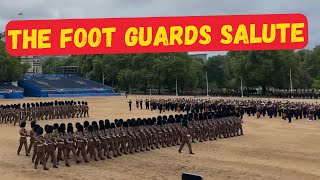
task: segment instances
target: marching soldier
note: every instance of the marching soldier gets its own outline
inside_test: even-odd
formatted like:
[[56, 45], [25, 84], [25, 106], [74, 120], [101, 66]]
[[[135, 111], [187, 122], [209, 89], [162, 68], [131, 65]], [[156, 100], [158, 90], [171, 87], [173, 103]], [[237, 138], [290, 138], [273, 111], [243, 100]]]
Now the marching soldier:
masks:
[[53, 166], [54, 168], [58, 168], [57, 166], [57, 162], [55, 152], [55, 146], [53, 137], [52, 132], [53, 134], [53, 126], [49, 126], [46, 130], [46, 135], [45, 133], [44, 138], [46, 142], [46, 160], [47, 162], [50, 156], [52, 163], [53, 161]]
[[187, 119], [183, 119], [182, 123], [181, 136], [181, 142], [182, 140], [179, 150], [179, 152], [180, 154], [185, 144], [187, 143], [190, 155], [191, 154], [195, 154], [192, 151], [192, 149], [190, 141], [190, 133], [188, 129], [188, 123]]
[[68, 158], [70, 157], [70, 153], [71, 151], [73, 155], [76, 163], [78, 164], [82, 161], [80, 161], [75, 149], [75, 142], [77, 142], [76, 135], [74, 134], [72, 125], [67, 127], [66, 142], [66, 153]]
[[87, 141], [87, 140], [84, 135], [83, 132], [84, 129], [82, 125], [80, 123], [77, 127], [76, 138], [76, 145], [78, 149], [78, 152], [81, 153], [82, 156], [86, 163], [89, 163], [87, 156], [87, 153], [85, 148], [85, 144]]
[[45, 156], [45, 148], [46, 144], [45, 140], [43, 136], [43, 129], [44, 128], [41, 127], [37, 128], [37, 137], [35, 145], [37, 145], [36, 152], [35, 169], [37, 169], [37, 166], [39, 162], [40, 159], [43, 166], [44, 170], [49, 170], [49, 168], [47, 168], [46, 164], [47, 164]]
[[19, 155], [23, 145], [25, 148], [25, 150], [26, 156], [30, 156], [28, 152], [27, 137], [28, 135], [29, 137], [27, 130], [25, 129], [26, 123], [27, 122], [22, 122], [20, 125], [21, 128], [19, 132], [20, 136], [20, 142], [19, 147], [17, 153]]

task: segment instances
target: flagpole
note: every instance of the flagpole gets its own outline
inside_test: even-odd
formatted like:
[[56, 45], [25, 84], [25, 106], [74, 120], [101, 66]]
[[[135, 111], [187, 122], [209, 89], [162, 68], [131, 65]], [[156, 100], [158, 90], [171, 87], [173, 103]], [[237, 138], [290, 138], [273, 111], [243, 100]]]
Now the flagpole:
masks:
[[243, 83], [242, 79], [242, 75], [241, 77], [241, 95], [243, 98], [243, 86], [242, 81]]
[[178, 96], [178, 85], [177, 76], [176, 79], [176, 96]]
[[291, 94], [293, 90], [292, 81], [292, 73], [290, 68], [290, 84]]
[[150, 97], [152, 95], [151, 92], [152, 87], [150, 83]]
[[209, 97], [209, 93], [208, 90], [209, 92], [208, 87], [208, 79], [207, 70], [206, 73], [206, 79], [207, 93], [207, 97]]

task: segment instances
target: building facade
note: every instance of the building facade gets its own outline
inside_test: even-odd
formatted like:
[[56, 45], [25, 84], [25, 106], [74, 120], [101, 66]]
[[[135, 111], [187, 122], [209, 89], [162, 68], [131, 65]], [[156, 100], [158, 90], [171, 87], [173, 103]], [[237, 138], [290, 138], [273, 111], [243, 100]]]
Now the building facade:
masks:
[[42, 57], [32, 56], [21, 56], [20, 59], [21, 57], [21, 61], [22, 65], [24, 63], [28, 63], [30, 64], [30, 68], [28, 69], [27, 74], [42, 74], [42, 65], [43, 59]]
[[207, 54], [191, 54], [189, 55], [195, 59], [199, 59], [203, 60], [204, 63], [206, 63], [208, 59], [207, 56]]

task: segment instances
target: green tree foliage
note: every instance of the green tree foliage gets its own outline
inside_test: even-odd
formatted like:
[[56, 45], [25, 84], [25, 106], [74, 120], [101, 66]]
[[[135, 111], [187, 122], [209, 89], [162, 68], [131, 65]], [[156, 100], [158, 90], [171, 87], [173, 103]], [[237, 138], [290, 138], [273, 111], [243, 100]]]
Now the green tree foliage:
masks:
[[[55, 74], [59, 73], [58, 68], [62, 66], [78, 66], [80, 76], [100, 82], [116, 87], [123, 90], [129, 90], [136, 89], [147, 92], [149, 88], [159, 89], [167, 89], [170, 91], [175, 91], [177, 81], [179, 90], [184, 90], [200, 88], [206, 89], [206, 74], [207, 72], [210, 88], [240, 88], [240, 78], [242, 78], [244, 87], [262, 87], [263, 91], [269, 88], [290, 88], [289, 72], [292, 71], [293, 88], [320, 88], [320, 46], [317, 46], [313, 49], [307, 49], [296, 51], [237, 51], [229, 52], [225, 55], [211, 56], [205, 64], [200, 60], [193, 59], [186, 53], [159, 53], [137, 54], [109, 55], [87, 55], [71, 56], [65, 59], [60, 59], [56, 57], [47, 58], [43, 65], [43, 72], [46, 74]], [[4, 42], [0, 41], [0, 81], [16, 81], [22, 78], [30, 67], [28, 63], [22, 64], [20, 58], [10, 56], [6, 51]]]
[[0, 82], [2, 81], [11, 82], [20, 80], [30, 67], [30, 64], [26, 63], [22, 64], [20, 60], [20, 58], [11, 56], [7, 53], [5, 47], [5, 43], [1, 41], [0, 42]]
[[289, 51], [236, 51], [230, 52], [225, 55], [211, 56], [205, 64], [200, 60], [193, 59], [186, 53], [167, 53], [112, 55], [88, 55], [72, 56], [66, 59], [62, 60], [55, 58], [48, 59], [44, 64], [44, 73], [58, 73], [58, 67], [65, 65], [71, 65], [78, 66], [80, 75], [102, 83], [104, 78], [106, 84], [125, 90], [130, 91], [136, 89], [147, 92], [150, 87], [157, 89], [167, 89], [170, 91], [175, 91], [177, 81], [179, 90], [184, 90], [200, 88], [206, 89], [206, 79], [205, 75], [207, 71], [210, 88], [232, 88], [239, 89], [241, 76], [245, 87], [260, 87], [265, 91], [269, 88], [281, 88], [290, 89], [290, 79], [289, 72], [292, 71], [293, 88], [320, 88], [320, 45], [311, 50]]

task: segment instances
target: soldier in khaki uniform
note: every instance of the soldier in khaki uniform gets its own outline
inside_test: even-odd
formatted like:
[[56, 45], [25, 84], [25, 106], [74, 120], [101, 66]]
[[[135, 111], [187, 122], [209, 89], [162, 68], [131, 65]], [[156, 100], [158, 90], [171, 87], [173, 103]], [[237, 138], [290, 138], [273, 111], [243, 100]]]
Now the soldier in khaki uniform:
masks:
[[67, 157], [66, 148], [65, 131], [65, 127], [62, 123], [58, 129], [59, 134], [56, 138], [57, 145], [58, 151], [57, 159], [57, 163], [59, 166], [59, 161], [65, 161], [65, 165], [68, 167], [70, 167], [69, 162]]
[[37, 153], [36, 156], [35, 165], [35, 169], [37, 169], [37, 166], [39, 162], [40, 159], [43, 166], [44, 170], [49, 170], [49, 168], [47, 168], [46, 164], [47, 164], [45, 156], [46, 143], [44, 138], [43, 135], [43, 129], [44, 128], [40, 127], [38, 128], [37, 129], [37, 137], [35, 145], [37, 145], [36, 152]]
[[35, 120], [34, 122], [33, 120], [30, 124], [31, 128], [30, 132], [29, 136], [30, 134], [30, 143], [28, 149], [28, 153], [29, 155], [31, 151], [31, 147], [32, 148], [35, 141], [35, 137], [36, 133], [34, 129], [34, 128], [36, 124]]
[[78, 164], [82, 161], [80, 161], [75, 149], [75, 144], [77, 140], [76, 137], [75, 133], [74, 135], [72, 124], [71, 125], [67, 127], [66, 142], [66, 151], [68, 159], [70, 156], [70, 152], [72, 152], [74, 159], [77, 164]]
[[92, 158], [96, 161], [98, 161], [97, 154], [95, 147], [93, 133], [93, 128], [90, 124], [88, 127], [88, 133], [86, 134], [87, 142], [88, 140], [87, 147], [87, 151], [91, 158]]
[[181, 134], [181, 142], [182, 140], [179, 150], [179, 152], [180, 154], [185, 144], [187, 143], [190, 155], [191, 154], [195, 154], [192, 151], [192, 149], [190, 139], [191, 136], [190, 135], [188, 127], [188, 123], [187, 119], [183, 119], [182, 123]]
[[76, 147], [78, 148], [78, 152], [81, 153], [82, 156], [86, 163], [89, 163], [87, 156], [87, 153], [85, 148], [85, 144], [87, 140], [83, 133], [84, 128], [83, 127], [80, 123], [77, 127], [77, 131], [75, 135], [76, 139]]
[[22, 122], [20, 125], [21, 129], [19, 130], [20, 138], [20, 142], [17, 153], [19, 155], [22, 148], [23, 145], [25, 148], [26, 157], [27, 156], [29, 156], [28, 149], [27, 140], [28, 132], [25, 128], [26, 124], [26, 122]]
[[45, 133], [44, 137], [46, 144], [46, 160], [47, 162], [50, 156], [52, 163], [53, 161], [53, 166], [54, 168], [58, 168], [57, 166], [57, 162], [55, 152], [55, 148], [54, 141], [52, 133], [53, 133], [53, 126], [49, 126], [46, 130], [46, 135]]

